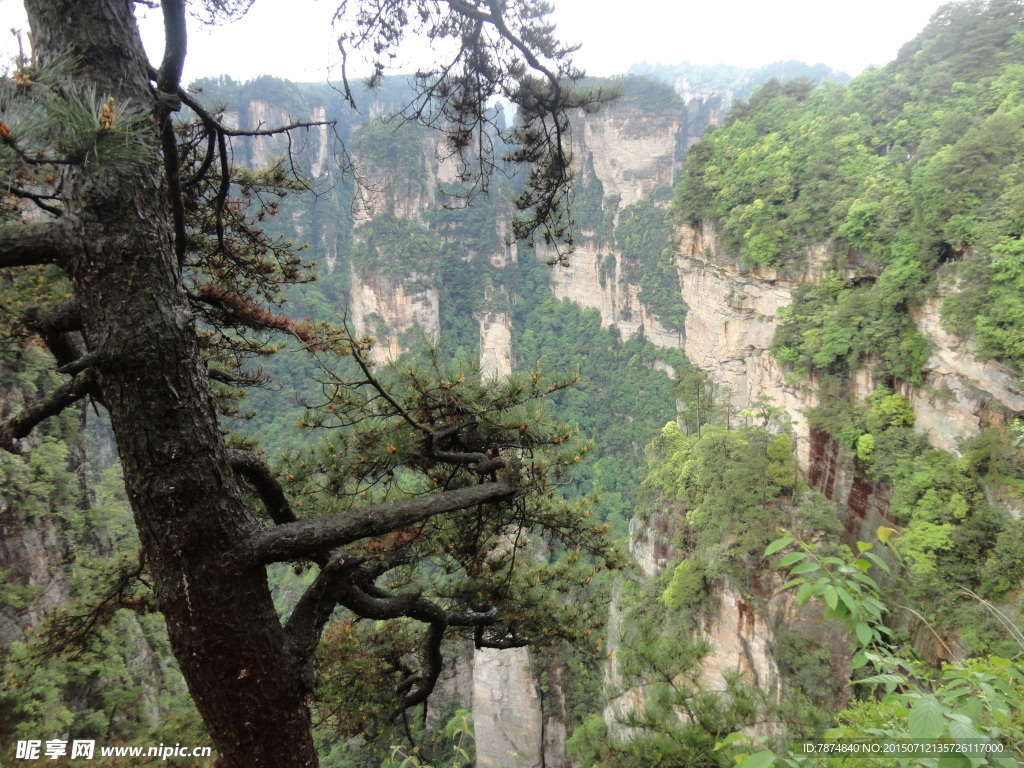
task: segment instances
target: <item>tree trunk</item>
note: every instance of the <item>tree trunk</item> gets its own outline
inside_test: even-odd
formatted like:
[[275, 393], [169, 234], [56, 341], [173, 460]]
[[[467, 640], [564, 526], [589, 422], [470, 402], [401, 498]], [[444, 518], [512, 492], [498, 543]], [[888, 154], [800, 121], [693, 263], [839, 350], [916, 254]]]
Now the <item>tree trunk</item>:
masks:
[[[95, 357], [99, 386], [116, 435], [128, 493], [174, 652], [220, 756], [218, 766], [316, 767], [308, 702], [311, 684], [276, 616], [263, 567], [235, 570], [226, 554], [257, 526], [229, 465], [174, 250], [167, 181], [159, 149], [160, 115], [155, 112], [148, 160], [130, 170], [105, 168], [94, 160], [65, 171], [66, 210], [80, 254], [64, 265], [83, 308], [87, 349]], [[26, 0], [38, 56], [74, 55], [73, 87], [83, 94], [94, 87], [96, 97], [158, 110], [130, 1], [122, 0]]]

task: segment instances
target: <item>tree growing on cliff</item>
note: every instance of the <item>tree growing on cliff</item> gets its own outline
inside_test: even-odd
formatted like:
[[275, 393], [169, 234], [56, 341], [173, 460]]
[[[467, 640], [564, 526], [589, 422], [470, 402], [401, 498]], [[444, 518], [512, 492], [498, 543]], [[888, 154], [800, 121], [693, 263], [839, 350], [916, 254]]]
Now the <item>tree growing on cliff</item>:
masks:
[[[438, 677], [441, 641], [454, 627], [470, 633], [479, 646], [508, 647], [530, 641], [531, 614], [521, 608], [548, 579], [536, 569], [515, 564], [522, 542], [507, 533], [532, 527], [551, 537], [606, 554], [599, 532], [583, 523], [584, 509], [557, 504], [547, 489], [581, 455], [564, 429], [547, 424], [534, 400], [548, 390], [539, 377], [485, 387], [468, 374], [427, 363], [396, 375], [377, 373], [367, 361], [365, 343], [336, 329], [291, 322], [273, 310], [282, 286], [305, 278], [305, 266], [287, 244], [267, 238], [255, 225], [273, 204], [260, 205], [261, 196], [293, 185], [282, 168], [250, 173], [229, 166], [229, 140], [239, 135], [180, 86], [186, 43], [185, 0], [163, 0], [166, 51], [158, 67], [146, 60], [131, 5], [117, 0], [26, 0], [35, 51], [20, 58], [0, 97], [0, 167], [5, 177], [0, 244], [1, 274], [22, 289], [6, 307], [4, 334], [12, 344], [45, 344], [66, 381], [0, 425], [0, 445], [17, 452], [35, 425], [88, 397], [110, 416], [156, 605], [165, 615], [172, 648], [224, 766], [315, 766], [310, 707], [315, 685], [314, 652], [330, 616], [341, 605], [354, 617], [414, 620], [425, 629], [365, 673], [393, 686], [392, 710], [424, 701]], [[568, 186], [567, 111], [595, 103], [570, 87], [578, 75], [545, 19], [546, 5], [535, 2], [382, 0], [357, 4], [343, 43], [369, 43], [384, 57], [410, 27], [458, 41], [456, 59], [417, 78], [422, 96], [410, 116], [443, 122], [453, 154], [486, 162], [487, 100], [499, 94], [516, 103], [519, 118], [511, 160], [530, 164], [518, 236], [542, 227], [547, 239], [569, 236], [564, 211]], [[334, 498], [330, 507], [300, 520], [276, 476], [255, 453], [229, 445], [217, 419], [233, 393], [252, 380], [243, 363], [275, 333], [289, 334], [320, 356], [349, 356], [361, 373], [351, 380], [325, 366], [325, 402], [313, 425], [355, 430], [331, 436], [312, 465], [292, 477], [314, 498]], [[286, 620], [280, 621], [271, 599], [266, 568], [290, 561], [317, 573]], [[199, 118], [197, 126], [176, 130], [171, 116], [185, 102]], [[210, 1], [205, 10], [227, 15], [248, 4]], [[431, 593], [414, 567], [429, 562], [435, 570]], [[34, 216], [13, 217], [15, 203], [35, 208]], [[258, 202], [246, 212], [228, 203], [246, 197]], [[573, 568], [563, 566], [551, 578], [569, 579]]]

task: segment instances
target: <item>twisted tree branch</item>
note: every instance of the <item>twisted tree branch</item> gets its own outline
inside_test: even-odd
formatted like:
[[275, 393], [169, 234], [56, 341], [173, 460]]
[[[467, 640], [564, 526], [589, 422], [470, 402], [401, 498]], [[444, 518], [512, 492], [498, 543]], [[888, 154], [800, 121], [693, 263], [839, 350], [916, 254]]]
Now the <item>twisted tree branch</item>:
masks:
[[244, 450], [228, 450], [228, 460], [233, 470], [253, 487], [263, 502], [272, 520], [278, 525], [297, 522], [298, 518], [294, 514], [280, 484], [269, 467], [252, 452]]
[[298, 521], [257, 532], [234, 553], [243, 567], [312, 557], [334, 548], [367, 538], [381, 535], [427, 519], [437, 515], [482, 504], [511, 501], [519, 489], [505, 480], [481, 484], [416, 498], [371, 505], [339, 513], [315, 520]]
[[0, 429], [0, 448], [16, 454], [22, 453], [15, 441], [26, 437], [34, 427], [46, 419], [59, 413], [86, 395], [95, 384], [96, 372], [90, 369], [81, 372], [73, 379], [62, 385], [49, 394], [33, 402], [17, 415], [9, 419]]

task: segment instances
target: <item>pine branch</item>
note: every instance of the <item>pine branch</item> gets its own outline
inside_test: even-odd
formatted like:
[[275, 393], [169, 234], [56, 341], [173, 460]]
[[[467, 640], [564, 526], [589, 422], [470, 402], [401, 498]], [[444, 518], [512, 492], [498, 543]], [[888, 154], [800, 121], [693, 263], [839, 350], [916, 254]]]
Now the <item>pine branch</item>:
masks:
[[63, 220], [51, 220], [26, 224], [10, 224], [0, 227], [0, 268], [64, 263], [78, 253], [70, 223]]
[[312, 557], [334, 548], [393, 531], [438, 515], [482, 504], [512, 501], [519, 489], [505, 480], [481, 484], [410, 499], [371, 505], [342, 512], [324, 518], [289, 523], [257, 533], [235, 552], [241, 564], [245, 566], [287, 561]]
[[498, 616], [496, 608], [478, 612], [450, 612], [418, 593], [393, 594], [375, 585], [372, 578], [377, 575], [372, 567], [364, 566], [351, 571], [354, 578], [340, 586], [337, 602], [362, 617], [377, 620], [410, 618], [429, 624], [421, 653], [423, 668], [410, 674], [398, 685], [398, 692], [402, 697], [399, 709], [407, 709], [424, 702], [433, 691], [443, 667], [441, 648], [445, 632], [449, 626], [472, 626], [481, 627], [496, 623]]
[[337, 120], [317, 121], [301, 121], [271, 128], [260, 128], [249, 130], [229, 127], [218, 119], [197, 100], [182, 88], [177, 88], [177, 94], [184, 104], [193, 110], [210, 132], [229, 137], [248, 137], [271, 136], [287, 133], [298, 128], [322, 127], [336, 125]]
[[165, 48], [162, 63], [156, 80], [158, 89], [163, 93], [172, 94], [179, 89], [187, 47], [187, 32], [185, 16], [185, 2], [181, 0], [161, 0], [165, 35]]
[[80, 335], [74, 332], [81, 330], [82, 324], [80, 303], [72, 298], [59, 302], [38, 304], [31, 307], [24, 313], [22, 320], [25, 327], [40, 336], [55, 359], [58, 366], [67, 365], [85, 355], [84, 343]]
[[278, 525], [297, 522], [298, 518], [294, 514], [280, 484], [269, 467], [253, 453], [243, 450], [229, 450], [228, 461], [233, 470], [253, 487], [263, 502], [272, 520]]
[[324, 628], [331, 617], [338, 602], [338, 590], [350, 571], [360, 565], [363, 561], [349, 553], [339, 549], [334, 552], [329, 561], [322, 564], [320, 572], [300, 598], [286, 623], [285, 627], [293, 639], [301, 659], [307, 660], [312, 657]]
[[233, 294], [211, 283], [205, 283], [198, 286], [197, 293], [189, 295], [194, 299], [215, 308], [224, 314], [224, 320], [256, 330], [273, 330], [290, 334], [306, 344], [314, 344], [316, 340], [310, 326], [276, 314], [254, 303], [250, 298]]
[[63, 209], [51, 204], [51, 201], [62, 201], [61, 197], [57, 195], [49, 195], [37, 193], [14, 186], [8, 186], [7, 191], [16, 197], [23, 199], [29, 200], [36, 204], [39, 208], [55, 217], [59, 217], [63, 215]]
[[14, 442], [27, 436], [35, 426], [50, 417], [58, 414], [88, 394], [95, 384], [96, 375], [94, 370], [85, 370], [47, 395], [35, 401], [18, 414], [7, 421], [0, 429], [0, 448], [19, 455], [22, 449]]

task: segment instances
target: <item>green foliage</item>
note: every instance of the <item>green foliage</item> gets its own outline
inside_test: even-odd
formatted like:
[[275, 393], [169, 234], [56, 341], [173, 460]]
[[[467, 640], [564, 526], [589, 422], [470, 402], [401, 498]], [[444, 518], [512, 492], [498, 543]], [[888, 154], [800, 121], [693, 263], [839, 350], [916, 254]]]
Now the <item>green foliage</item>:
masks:
[[833, 436], [844, 450], [857, 456], [856, 470], [887, 491], [889, 515], [902, 532], [890, 545], [905, 560], [900, 585], [904, 598], [936, 624], [937, 630], [955, 635], [970, 652], [1002, 651], [1002, 642], [990, 621], [961, 588], [976, 590], [989, 597], [999, 597], [1022, 584], [1017, 524], [1004, 509], [988, 500], [1013, 494], [1024, 475], [1024, 458], [1005, 433], [992, 428], [963, 443], [960, 457], [930, 447], [925, 436], [912, 430], [914, 415], [906, 398], [879, 385], [868, 399], [867, 407], [853, 404], [830, 389], [835, 383], [824, 382], [822, 405], [809, 411], [810, 426]]
[[537, 263], [519, 266], [525, 272], [520, 289], [525, 298], [514, 306], [513, 325], [517, 370], [532, 368], [579, 371], [579, 379], [572, 389], [552, 394], [552, 412], [595, 440], [595, 449], [586, 462], [582, 463], [565, 494], [599, 496], [599, 514], [614, 527], [617, 537], [625, 538], [627, 518], [633, 514], [634, 498], [645, 473], [643, 448], [674, 413], [673, 381], [654, 365], [661, 360], [672, 366], [684, 364], [683, 355], [676, 350], [660, 350], [635, 337], [623, 341], [613, 329], [602, 329], [598, 310], [584, 310], [574, 303], [549, 296], [547, 267]]
[[980, 359], [998, 358], [1019, 368], [1024, 357], [1024, 339], [1020, 330], [1022, 322], [1020, 297], [1024, 289], [1024, 250], [1018, 237], [1001, 237], [991, 248], [989, 260], [983, 261], [977, 257], [964, 263], [959, 270], [961, 292], [951, 295], [943, 304], [943, 321], [947, 329], [957, 333], [974, 337], [978, 345], [977, 354]]
[[948, 298], [947, 323], [951, 330], [977, 339], [979, 354], [1015, 364], [1024, 357], [1022, 338], [1020, 244], [1024, 229], [1024, 119], [1019, 96], [1024, 79], [1023, 17], [1015, 4], [999, 0], [944, 7], [920, 36], [885, 68], [866, 72], [845, 88], [828, 83], [812, 90], [792, 83], [768, 82], [732, 110], [724, 126], [709, 132], [691, 151], [672, 204], [676, 219], [698, 227], [707, 221], [721, 232], [725, 246], [749, 267], [784, 267], [801, 263], [809, 246], [831, 240], [835, 266], [854, 267], [873, 284], [856, 280], [834, 290], [803, 289], [775, 342], [774, 353], [803, 372], [842, 373], [860, 365], [873, 349], [882, 355], [876, 374], [916, 381], [928, 351], [906, 313], [933, 279], [938, 264], [974, 252], [958, 270], [968, 278], [962, 295]]
[[639, 298], [647, 309], [656, 316], [659, 322], [668, 329], [682, 333], [685, 325], [686, 305], [681, 301], [677, 275], [672, 264], [672, 253], [670, 245], [670, 225], [664, 208], [658, 204], [660, 195], [655, 194], [621, 211], [618, 224], [615, 230], [615, 242], [629, 266], [629, 271], [634, 273], [640, 287]]
[[668, 587], [662, 592], [660, 599], [668, 608], [686, 611], [692, 613], [707, 593], [707, 585], [703, 565], [697, 560], [692, 558], [681, 561], [674, 569]]
[[52, 167], [44, 163], [83, 165], [100, 164], [109, 169], [130, 172], [146, 160], [152, 133], [146, 129], [150, 116], [140, 105], [117, 101], [109, 94], [66, 87], [67, 74], [77, 65], [72, 55], [57, 59], [30, 62], [18, 55], [13, 76], [0, 76], [0, 124], [3, 128], [0, 144], [0, 175], [19, 185], [35, 186], [42, 201], [56, 199], [48, 194], [53, 182]]
[[[359, 228], [357, 240], [352, 249], [352, 262], [358, 274], [365, 277], [371, 271], [380, 274], [410, 278], [414, 276], [429, 280], [436, 269], [440, 255], [440, 246], [436, 236], [432, 231], [414, 221], [383, 213]], [[418, 287], [409, 281], [407, 289], [411, 292]]]
[[795, 544], [795, 549], [779, 559], [778, 567], [789, 569], [790, 580], [783, 588], [797, 587], [795, 595], [798, 603], [802, 604], [813, 597], [825, 602], [824, 619], [839, 621], [855, 638], [858, 649], [851, 662], [854, 671], [871, 661], [879, 661], [882, 654], [888, 651], [891, 633], [882, 620], [888, 609], [881, 601], [877, 582], [866, 573], [875, 565], [889, 574], [890, 568], [882, 558], [872, 551], [873, 544], [858, 542], [858, 556], [853, 558], [834, 555], [819, 555], [819, 545], [807, 543], [788, 535], [772, 542], [765, 550], [764, 555], [771, 555]]
[[593, 237], [599, 242], [607, 242], [611, 240], [615, 212], [612, 206], [606, 206], [603, 184], [592, 169], [588, 169], [580, 178], [575, 188], [573, 200], [573, 213], [575, 222], [583, 232]]
[[671, 65], [643, 63], [631, 65], [629, 72], [672, 85], [684, 77], [695, 91], [706, 93], [733, 93], [737, 99], [746, 99], [754, 88], [770, 79], [784, 81], [800, 78], [811, 80], [817, 83], [827, 80], [843, 83], [851, 80], [847, 74], [835, 71], [820, 63], [812, 65], [795, 60], [773, 62], [758, 68], [744, 68], [728, 64], [702, 65], [686, 62]]
[[608, 79], [590, 79], [585, 81], [589, 86], [605, 85], [619, 94], [616, 103], [609, 109], [626, 108], [639, 108], [648, 114], [667, 113], [673, 116], [684, 110], [683, 101], [675, 90], [673, 81], [665, 82], [656, 77], [629, 73]]
[[359, 163], [367, 163], [375, 170], [390, 169], [390, 175], [398, 171], [403, 181], [424, 183], [428, 180], [427, 154], [423, 150], [428, 135], [424, 129], [413, 123], [396, 117], [388, 119], [379, 118], [368, 121], [353, 134], [350, 148]]
[[775, 435], [756, 428], [729, 430], [717, 425], [706, 425], [699, 436], [682, 434], [675, 422], [669, 422], [646, 450], [649, 472], [643, 486], [645, 493], [642, 515], [654, 510], [671, 511], [681, 518], [680, 549], [689, 552], [693, 563], [680, 565], [662, 599], [668, 604], [693, 605], [702, 580], [727, 575], [745, 590], [758, 570], [759, 554], [775, 535], [781, 514], [790, 514], [795, 522], [823, 524], [826, 530], [835, 530], [837, 520], [834, 510], [823, 519], [816, 513], [804, 514], [806, 506], [814, 506], [813, 497], [797, 501], [795, 491], [803, 489], [795, 463], [791, 438], [784, 433]]
[[587, 718], [566, 744], [567, 753], [581, 765], [615, 768], [646, 768], [653, 765], [678, 765], [723, 768], [732, 764], [733, 749], [716, 750], [716, 745], [725, 735], [763, 719], [769, 707], [763, 695], [736, 672], [726, 672], [718, 690], [708, 688], [701, 663], [711, 649], [707, 641], [693, 637], [667, 609], [655, 602], [640, 606], [622, 625], [627, 627], [616, 652], [618, 684], [609, 694], [611, 711], [616, 712], [616, 729], [612, 733], [598, 713]]
[[818, 639], [799, 632], [781, 629], [775, 632], [775, 641], [772, 647], [772, 656], [787, 684], [787, 698], [793, 698], [799, 695], [805, 696], [819, 709], [830, 711], [841, 697], [845, 675], [838, 670], [826, 646]]
[[858, 438], [856, 444], [856, 455], [864, 463], [868, 464], [872, 463], [875, 443], [875, 439], [873, 435], [869, 433], [865, 433]]
[[993, 546], [989, 553], [982, 570], [980, 591], [983, 595], [995, 598], [1001, 597], [1009, 590], [1019, 588], [1024, 581], [1024, 521], [1017, 519], [1009, 520], [1004, 529], [999, 533]]
[[[443, 361], [433, 349], [370, 373], [368, 344], [345, 335], [335, 340], [344, 357], [355, 360], [361, 372], [355, 382], [326, 367], [322, 372], [325, 398], [302, 418], [307, 427], [326, 431], [327, 437], [292, 453], [283, 478], [304, 513], [315, 516], [342, 512], [375, 501], [399, 500], [477, 485], [481, 476], [501, 477], [522, 485], [525, 494], [513, 504], [496, 508], [477, 506], [433, 518], [429, 526], [404, 530], [388, 540], [352, 544], [351, 551], [368, 558], [384, 549], [395, 554], [386, 589], [422, 596], [453, 611], [473, 611], [481, 604], [493, 606], [497, 617], [486, 629], [498, 637], [528, 638], [538, 648], [563, 640], [600, 654], [601, 601], [595, 580], [598, 570], [620, 567], [621, 555], [605, 536], [611, 525], [596, 520], [588, 499], [567, 500], [554, 491], [568, 479], [591, 447], [573, 428], [550, 419], [547, 400], [572, 382], [546, 378], [537, 372], [496, 379], [482, 379], [478, 366]], [[360, 735], [375, 739], [390, 737], [396, 710], [396, 683], [408, 675], [406, 655], [421, 647], [423, 630], [417, 622], [360, 622], [348, 618], [327, 629], [320, 658], [323, 723], [338, 739]], [[473, 638], [474, 627], [455, 624], [447, 629], [455, 638]], [[506, 447], [513, 458], [497, 461], [486, 453], [493, 444]]]
[[917, 383], [921, 381], [921, 370], [930, 353], [930, 347], [905, 311], [913, 303], [924, 280], [924, 274], [917, 263], [902, 260], [890, 264], [876, 282], [843, 281], [834, 273], [821, 284], [803, 283], [794, 291], [794, 304], [779, 313], [783, 321], [776, 330], [771, 349], [773, 355], [805, 376], [813, 374], [843, 375], [869, 362], [878, 378], [898, 378]]
[[[867, 739], [940, 741], [1000, 744], [1006, 749], [1001, 757], [986, 757], [990, 765], [1013, 766], [1024, 753], [1024, 722], [1020, 715], [1024, 701], [1024, 677], [1015, 663], [1001, 658], [970, 660], [944, 666], [939, 675], [932, 675], [914, 659], [899, 655], [898, 648], [890, 644], [890, 632], [883, 622], [887, 611], [876, 581], [866, 573], [874, 566], [889, 572], [885, 560], [873, 552], [873, 543], [857, 542], [858, 555], [851, 559], [818, 556], [816, 546], [787, 536], [772, 543], [765, 552], [772, 555], [795, 544], [795, 549], [779, 559], [779, 567], [789, 568], [791, 579], [785, 587], [794, 588], [799, 602], [815, 597], [825, 602], [825, 617], [838, 620], [849, 630], [858, 650], [852, 661], [854, 669], [870, 664], [876, 674], [859, 679], [859, 685], [874, 686], [878, 698], [854, 705], [838, 715], [837, 726], [826, 734], [827, 739]], [[791, 766], [808, 765], [807, 760], [796, 753], [774, 752], [772, 761]], [[933, 758], [926, 756], [900, 758], [900, 765], [931, 766]], [[878, 529], [883, 543], [895, 533], [891, 528]]]
[[885, 387], [878, 386], [867, 399], [870, 405], [865, 423], [869, 432], [878, 433], [891, 428], [908, 428], [914, 426], [915, 416], [907, 398], [897, 393], [893, 393]]
[[463, 768], [474, 764], [472, 721], [472, 715], [469, 711], [459, 709], [442, 730], [442, 736], [450, 745], [450, 756], [427, 760], [421, 758], [419, 746], [408, 749], [398, 746], [392, 746], [390, 752], [382, 766], [386, 768]]

